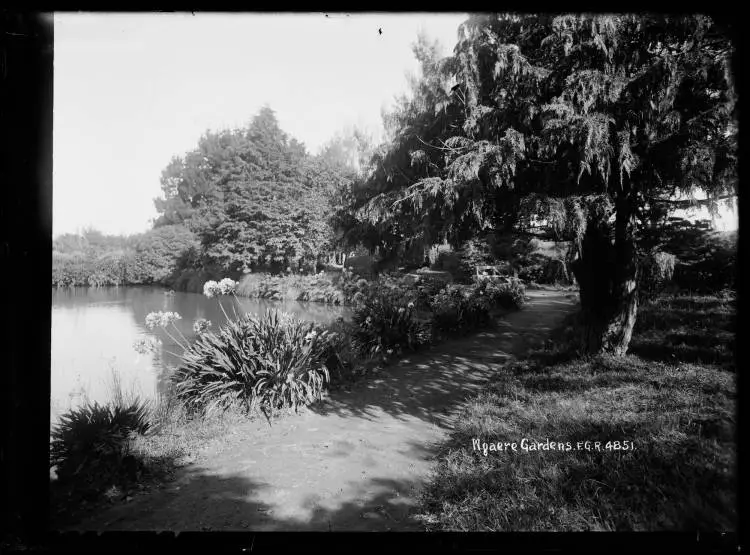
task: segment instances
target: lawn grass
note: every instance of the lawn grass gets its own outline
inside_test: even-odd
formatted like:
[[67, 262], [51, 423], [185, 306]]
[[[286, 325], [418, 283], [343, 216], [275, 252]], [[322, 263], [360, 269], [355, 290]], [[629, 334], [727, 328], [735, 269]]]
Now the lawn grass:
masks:
[[[445, 444], [429, 484], [424, 490], [421, 519], [429, 529], [471, 531], [572, 531], [587, 530], [736, 531], [736, 456], [735, 419], [736, 389], [733, 359], [734, 302], [730, 297], [664, 297], [641, 308], [633, 343], [634, 354], [619, 358], [604, 357], [576, 358], [564, 344], [571, 336], [573, 317], [557, 335], [558, 345], [503, 368], [484, 393], [468, 402], [449, 441]], [[484, 442], [517, 442], [517, 451], [475, 451], [474, 439]], [[521, 439], [565, 443], [564, 450], [522, 450]], [[633, 442], [635, 449], [607, 450], [608, 441]], [[578, 442], [592, 441], [590, 450], [577, 450]], [[594, 441], [601, 442], [600, 450], [595, 450]]]

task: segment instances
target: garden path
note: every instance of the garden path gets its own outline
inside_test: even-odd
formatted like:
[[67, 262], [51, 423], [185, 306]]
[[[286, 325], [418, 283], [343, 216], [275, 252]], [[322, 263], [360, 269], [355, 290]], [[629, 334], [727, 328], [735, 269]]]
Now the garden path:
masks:
[[498, 321], [495, 328], [402, 358], [372, 379], [333, 393], [322, 403], [272, 423], [252, 422], [239, 429], [234, 444], [218, 453], [204, 452], [197, 462], [179, 470], [175, 480], [158, 490], [136, 496], [130, 502], [116, 505], [71, 528], [79, 530], [247, 530], [258, 531], [291, 530], [351, 531], [422, 530], [420, 523], [411, 518], [421, 484], [428, 476], [439, 445], [446, 437], [462, 401], [480, 391], [486, 380], [512, 358], [521, 357], [533, 346], [541, 344], [550, 330], [575, 307], [575, 294], [551, 291], [528, 291], [529, 301], [522, 311], [511, 313]]

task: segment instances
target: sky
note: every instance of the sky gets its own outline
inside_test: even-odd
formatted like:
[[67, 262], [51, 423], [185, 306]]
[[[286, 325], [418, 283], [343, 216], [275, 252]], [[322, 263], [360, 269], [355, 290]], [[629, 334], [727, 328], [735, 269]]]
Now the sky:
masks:
[[[275, 110], [282, 129], [305, 144], [311, 153], [347, 126], [359, 125], [377, 137], [382, 135], [381, 109], [389, 107], [395, 97], [408, 89], [406, 74], [419, 69], [411, 48], [420, 30], [441, 43], [447, 56], [457, 40], [457, 26], [467, 18], [466, 14], [322, 14], [100, 14], [55, 14], [53, 157], [53, 236], [92, 226], [108, 234], [130, 234], [145, 231], [157, 215], [152, 200], [160, 194], [159, 177], [171, 158], [194, 149], [204, 131], [245, 126], [265, 103]], [[718, 223], [720, 228], [736, 228], [736, 213], [729, 213]]]
[[466, 19], [466, 14], [308, 14], [102, 14], [68, 13], [55, 15], [53, 158], [53, 236], [91, 226], [111, 235], [144, 232], [157, 215], [152, 200], [160, 194], [159, 177], [171, 158], [194, 149], [204, 131], [245, 126], [265, 103], [275, 110], [282, 129], [305, 144], [312, 154], [344, 127], [357, 124], [377, 136], [382, 134], [381, 108], [390, 106], [394, 98], [408, 89], [406, 74], [419, 68], [410, 48], [420, 31], [441, 42], [447, 56], [456, 42], [458, 25]]

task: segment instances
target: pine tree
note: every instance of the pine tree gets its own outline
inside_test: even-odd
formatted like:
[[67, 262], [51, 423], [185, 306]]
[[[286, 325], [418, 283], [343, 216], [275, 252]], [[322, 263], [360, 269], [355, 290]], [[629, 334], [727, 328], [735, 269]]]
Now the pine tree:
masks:
[[589, 352], [626, 353], [637, 314], [638, 241], [640, 228], [678, 193], [709, 192], [710, 203], [737, 192], [736, 159], [735, 90], [729, 63], [733, 50], [727, 31], [706, 16], [594, 15], [525, 16], [515, 15], [473, 15], [461, 27], [453, 55], [440, 61], [422, 39], [415, 49], [422, 66], [422, 77], [413, 85], [412, 97], [402, 99], [387, 121], [392, 141], [376, 160], [376, 168], [350, 201], [349, 237], [401, 250], [416, 241], [432, 244], [445, 240], [455, 245], [489, 230], [526, 230], [541, 222], [557, 240], [573, 240], [579, 256], [572, 268], [579, 283], [584, 324], [583, 347]]

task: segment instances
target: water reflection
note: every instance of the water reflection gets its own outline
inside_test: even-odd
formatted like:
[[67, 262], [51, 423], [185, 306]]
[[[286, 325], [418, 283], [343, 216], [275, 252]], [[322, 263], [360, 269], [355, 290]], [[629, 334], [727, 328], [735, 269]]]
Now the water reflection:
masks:
[[[106, 400], [112, 371], [118, 371], [124, 389], [133, 391], [145, 397], [153, 397], [160, 391], [165, 390], [171, 368], [178, 360], [172, 353], [180, 354], [181, 348], [161, 330], [148, 330], [145, 325], [146, 314], [156, 311], [177, 311], [183, 318], [175, 323], [186, 338], [193, 337], [192, 325], [197, 318], [210, 319], [213, 330], [226, 322], [225, 317], [217, 299], [210, 299], [200, 294], [180, 293], [165, 296], [165, 290], [153, 287], [94, 288], [52, 289], [51, 407], [53, 421], [61, 413], [87, 399], [101, 401]], [[312, 303], [286, 302], [221, 297], [221, 302], [228, 315], [249, 313], [260, 314], [269, 308], [278, 308], [294, 314], [298, 318], [325, 324], [340, 316], [348, 317], [347, 308]], [[133, 348], [134, 341], [150, 335], [159, 337], [164, 342], [158, 352], [150, 355], [138, 354]]]

